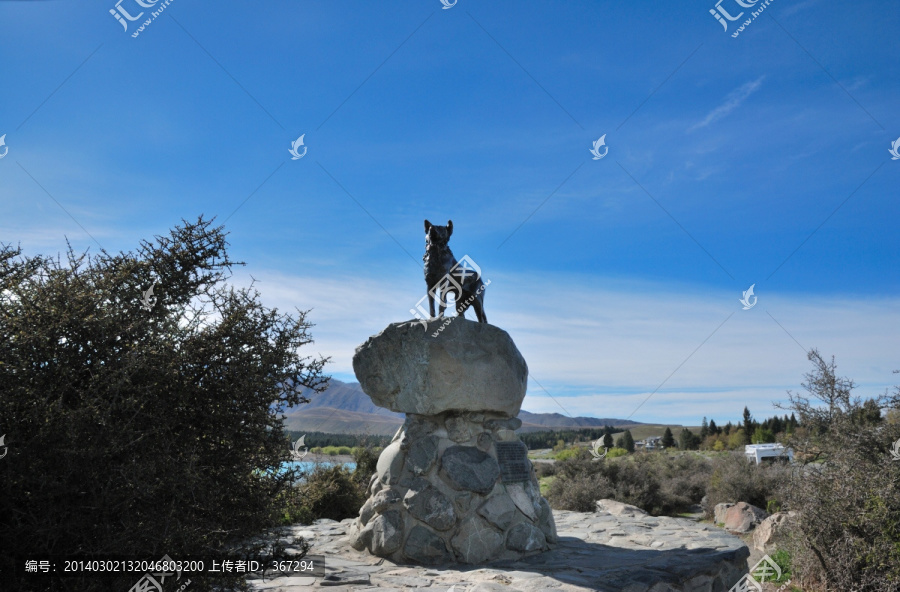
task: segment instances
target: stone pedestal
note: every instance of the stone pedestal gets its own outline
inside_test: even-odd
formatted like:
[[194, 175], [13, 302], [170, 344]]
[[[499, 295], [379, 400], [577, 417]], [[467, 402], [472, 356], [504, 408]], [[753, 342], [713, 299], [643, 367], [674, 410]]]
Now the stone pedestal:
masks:
[[507, 333], [496, 327], [459, 318], [429, 321], [427, 327], [416, 321], [392, 324], [358, 348], [352, 364], [362, 387], [377, 405], [408, 414], [406, 422], [379, 458], [377, 471], [370, 482], [367, 499], [350, 531], [352, 547], [398, 562], [432, 565], [447, 563], [474, 563], [517, 558], [547, 550], [558, 540], [550, 506], [541, 496], [525, 447], [514, 431], [522, 425], [517, 418], [527, 385], [527, 365]]

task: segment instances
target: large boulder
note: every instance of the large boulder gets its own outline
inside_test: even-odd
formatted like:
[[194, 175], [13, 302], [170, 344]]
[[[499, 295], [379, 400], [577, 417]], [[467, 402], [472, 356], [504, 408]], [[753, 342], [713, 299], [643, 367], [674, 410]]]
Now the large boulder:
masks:
[[778, 512], [769, 516], [760, 523], [753, 532], [753, 544], [756, 549], [763, 551], [767, 551], [771, 545], [783, 538], [789, 526], [790, 521], [798, 515], [797, 512], [791, 511], [787, 512]]
[[425, 327], [418, 321], [394, 323], [358, 347], [353, 359], [353, 368], [363, 390], [377, 405], [397, 412], [427, 415], [434, 415], [452, 410], [501, 412], [512, 418], [519, 413], [526, 390], [528, 372], [526, 362], [507, 333], [492, 325], [455, 317], [437, 336], [432, 335], [450, 318], [430, 320]]
[[714, 521], [717, 525], [720, 524], [724, 524], [727, 511], [736, 504], [733, 503], [718, 503], [714, 508]]
[[735, 533], [746, 533], [751, 531], [769, 516], [767, 512], [757, 507], [751, 505], [745, 502], [739, 502], [727, 510], [724, 521], [725, 525], [725, 529]]

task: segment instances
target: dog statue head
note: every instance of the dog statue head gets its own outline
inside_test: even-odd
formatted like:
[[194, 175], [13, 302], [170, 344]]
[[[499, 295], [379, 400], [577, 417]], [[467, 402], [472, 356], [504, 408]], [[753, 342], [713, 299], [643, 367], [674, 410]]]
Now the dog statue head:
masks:
[[452, 220], [448, 220], [448, 224], [445, 226], [439, 226], [431, 224], [426, 218], [424, 224], [426, 235], [426, 243], [441, 247], [446, 246], [453, 231], [453, 225]]

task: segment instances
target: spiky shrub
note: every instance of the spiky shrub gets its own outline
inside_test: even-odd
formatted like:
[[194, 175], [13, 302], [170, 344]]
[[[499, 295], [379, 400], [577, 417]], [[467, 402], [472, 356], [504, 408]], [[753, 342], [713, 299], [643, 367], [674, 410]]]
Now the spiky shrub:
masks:
[[[232, 266], [223, 230], [200, 218], [150, 242], [143, 241], [136, 253], [76, 255], [70, 247], [67, 260], [23, 256], [21, 250], [0, 245], [0, 426], [10, 450], [3, 467], [4, 494], [0, 498], [0, 547], [21, 554], [114, 554], [152, 558], [217, 554], [279, 523], [277, 497], [291, 484], [277, 469], [289, 453], [279, 414], [287, 407], [304, 401], [296, 392], [281, 387], [291, 381], [322, 391], [325, 380], [321, 373], [325, 360], [300, 357], [297, 349], [312, 342], [304, 312], [293, 317], [262, 306], [255, 291], [234, 289], [226, 284]], [[121, 580], [65, 580], [69, 590], [128, 589], [138, 579], [130, 575]], [[0, 571], [11, 573], [10, 553], [2, 553]], [[191, 589], [203, 590], [204, 583], [193, 578]], [[141, 296], [156, 282], [153, 298]]]
[[900, 408], [900, 389], [863, 401], [851, 394], [855, 386], [851, 380], [837, 376], [834, 360], [825, 361], [815, 349], [808, 356], [814, 367], [803, 384], [806, 394], [789, 393], [790, 408], [796, 413], [801, 426], [788, 441], [800, 460], [785, 494], [785, 509], [798, 510], [799, 516], [793, 523], [788, 549], [791, 553], [793, 570], [802, 582], [817, 588], [858, 592], [886, 592], [900, 589], [900, 462], [892, 461], [891, 444], [900, 440], [900, 424], [884, 422], [879, 410]]

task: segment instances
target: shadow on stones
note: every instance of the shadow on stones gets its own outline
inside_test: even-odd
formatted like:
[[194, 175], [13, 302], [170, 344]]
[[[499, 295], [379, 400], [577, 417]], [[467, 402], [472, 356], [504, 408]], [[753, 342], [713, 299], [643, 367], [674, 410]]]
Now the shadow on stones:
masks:
[[[504, 590], [517, 590], [516, 581], [542, 576], [567, 584], [603, 592], [620, 592], [625, 589], [634, 592], [645, 590], [670, 590], [653, 586], [666, 584], [676, 591], [691, 591], [726, 592], [747, 572], [748, 547], [726, 550], [709, 547], [692, 549], [681, 548], [660, 550], [650, 549], [628, 549], [604, 544], [587, 542], [576, 537], [562, 536], [554, 549], [516, 561], [500, 561], [477, 565], [454, 564], [440, 567], [454, 569], [463, 574], [484, 569], [499, 570], [509, 575], [511, 583], [502, 586]], [[482, 588], [474, 588], [469, 584], [461, 589], [467, 592]], [[538, 590], [540, 587], [528, 587], [527, 590]], [[497, 584], [506, 584], [500, 579]]]

